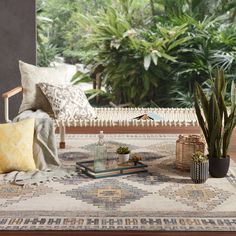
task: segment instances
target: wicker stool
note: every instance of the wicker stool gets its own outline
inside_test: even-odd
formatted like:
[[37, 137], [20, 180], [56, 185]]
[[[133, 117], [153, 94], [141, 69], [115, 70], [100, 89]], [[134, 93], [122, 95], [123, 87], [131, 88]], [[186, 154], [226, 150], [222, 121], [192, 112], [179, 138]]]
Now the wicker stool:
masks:
[[200, 136], [198, 135], [190, 135], [186, 136], [182, 135], [179, 135], [179, 139], [176, 142], [176, 160], [175, 164], [178, 169], [185, 170], [190, 170], [190, 166], [191, 162], [192, 154], [198, 151], [200, 151], [204, 153], [205, 145]]

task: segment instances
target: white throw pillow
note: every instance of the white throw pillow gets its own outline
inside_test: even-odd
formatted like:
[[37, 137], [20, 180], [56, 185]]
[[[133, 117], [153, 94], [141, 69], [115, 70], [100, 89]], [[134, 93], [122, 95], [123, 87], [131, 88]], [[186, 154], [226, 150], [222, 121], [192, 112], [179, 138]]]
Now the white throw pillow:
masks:
[[96, 118], [96, 114], [93, 108], [90, 104], [85, 94], [79, 87], [80, 86], [73, 85], [65, 86], [53, 85], [46, 83], [40, 83], [39, 86], [51, 105], [55, 118], [60, 119], [67, 120], [90, 119]]
[[19, 67], [21, 75], [21, 82], [23, 89], [23, 99], [20, 107], [19, 112], [20, 113], [26, 110], [34, 110], [41, 109], [51, 115], [53, 113], [50, 105], [46, 98], [42, 92], [36, 84], [45, 82], [51, 84], [69, 84], [66, 80], [67, 72], [67, 68], [63, 66], [52, 68], [43, 67], [39, 67], [32, 65], [19, 61]]

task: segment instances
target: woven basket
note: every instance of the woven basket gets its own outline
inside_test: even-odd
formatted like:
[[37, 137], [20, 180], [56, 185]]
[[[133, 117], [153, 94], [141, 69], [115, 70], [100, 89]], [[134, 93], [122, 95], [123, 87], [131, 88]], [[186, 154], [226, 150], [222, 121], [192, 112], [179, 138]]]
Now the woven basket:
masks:
[[175, 164], [178, 169], [185, 170], [190, 170], [191, 160], [193, 153], [200, 151], [204, 153], [205, 145], [200, 136], [198, 135], [190, 135], [186, 136], [182, 135], [179, 135], [179, 137], [177, 141], [176, 142], [176, 160]]

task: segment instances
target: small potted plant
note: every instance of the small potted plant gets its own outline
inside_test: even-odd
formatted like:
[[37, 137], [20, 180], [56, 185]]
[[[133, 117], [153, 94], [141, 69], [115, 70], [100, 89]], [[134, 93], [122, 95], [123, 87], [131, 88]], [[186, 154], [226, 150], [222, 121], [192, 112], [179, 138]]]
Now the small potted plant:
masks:
[[190, 168], [190, 174], [191, 178], [194, 183], [202, 183], [206, 182], [207, 178], [208, 178], [209, 166], [208, 157], [201, 152], [197, 152], [193, 154], [192, 158], [192, 162]]
[[129, 161], [130, 153], [129, 147], [125, 146], [120, 146], [116, 151], [116, 152], [118, 156], [120, 164], [121, 163], [125, 163]]

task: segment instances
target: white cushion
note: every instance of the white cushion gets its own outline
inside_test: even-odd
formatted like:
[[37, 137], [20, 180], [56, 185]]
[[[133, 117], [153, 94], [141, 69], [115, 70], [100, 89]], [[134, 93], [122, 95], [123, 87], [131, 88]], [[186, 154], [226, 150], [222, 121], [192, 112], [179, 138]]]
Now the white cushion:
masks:
[[96, 118], [96, 114], [93, 108], [90, 104], [85, 94], [79, 87], [80, 86], [73, 85], [65, 86], [53, 85], [46, 83], [40, 83], [39, 86], [47, 98], [49, 102], [50, 103], [56, 119], [69, 120], [87, 119], [91, 119]]
[[57, 67], [64, 66], [66, 69], [67, 70], [66, 81], [67, 84], [72, 84], [71, 80], [73, 76], [74, 76], [77, 71], [77, 67], [76, 65], [72, 65], [64, 63], [63, 64], [58, 62], [55, 62], [51, 63], [51, 65]]
[[67, 68], [63, 66], [52, 68], [43, 67], [39, 67], [32, 65], [19, 61], [19, 65], [21, 76], [21, 82], [23, 89], [23, 99], [20, 107], [19, 112], [20, 113], [26, 110], [34, 110], [41, 109], [49, 114], [52, 114], [52, 110], [50, 105], [46, 98], [36, 84], [45, 82], [51, 84], [69, 84], [66, 80], [67, 72]]

